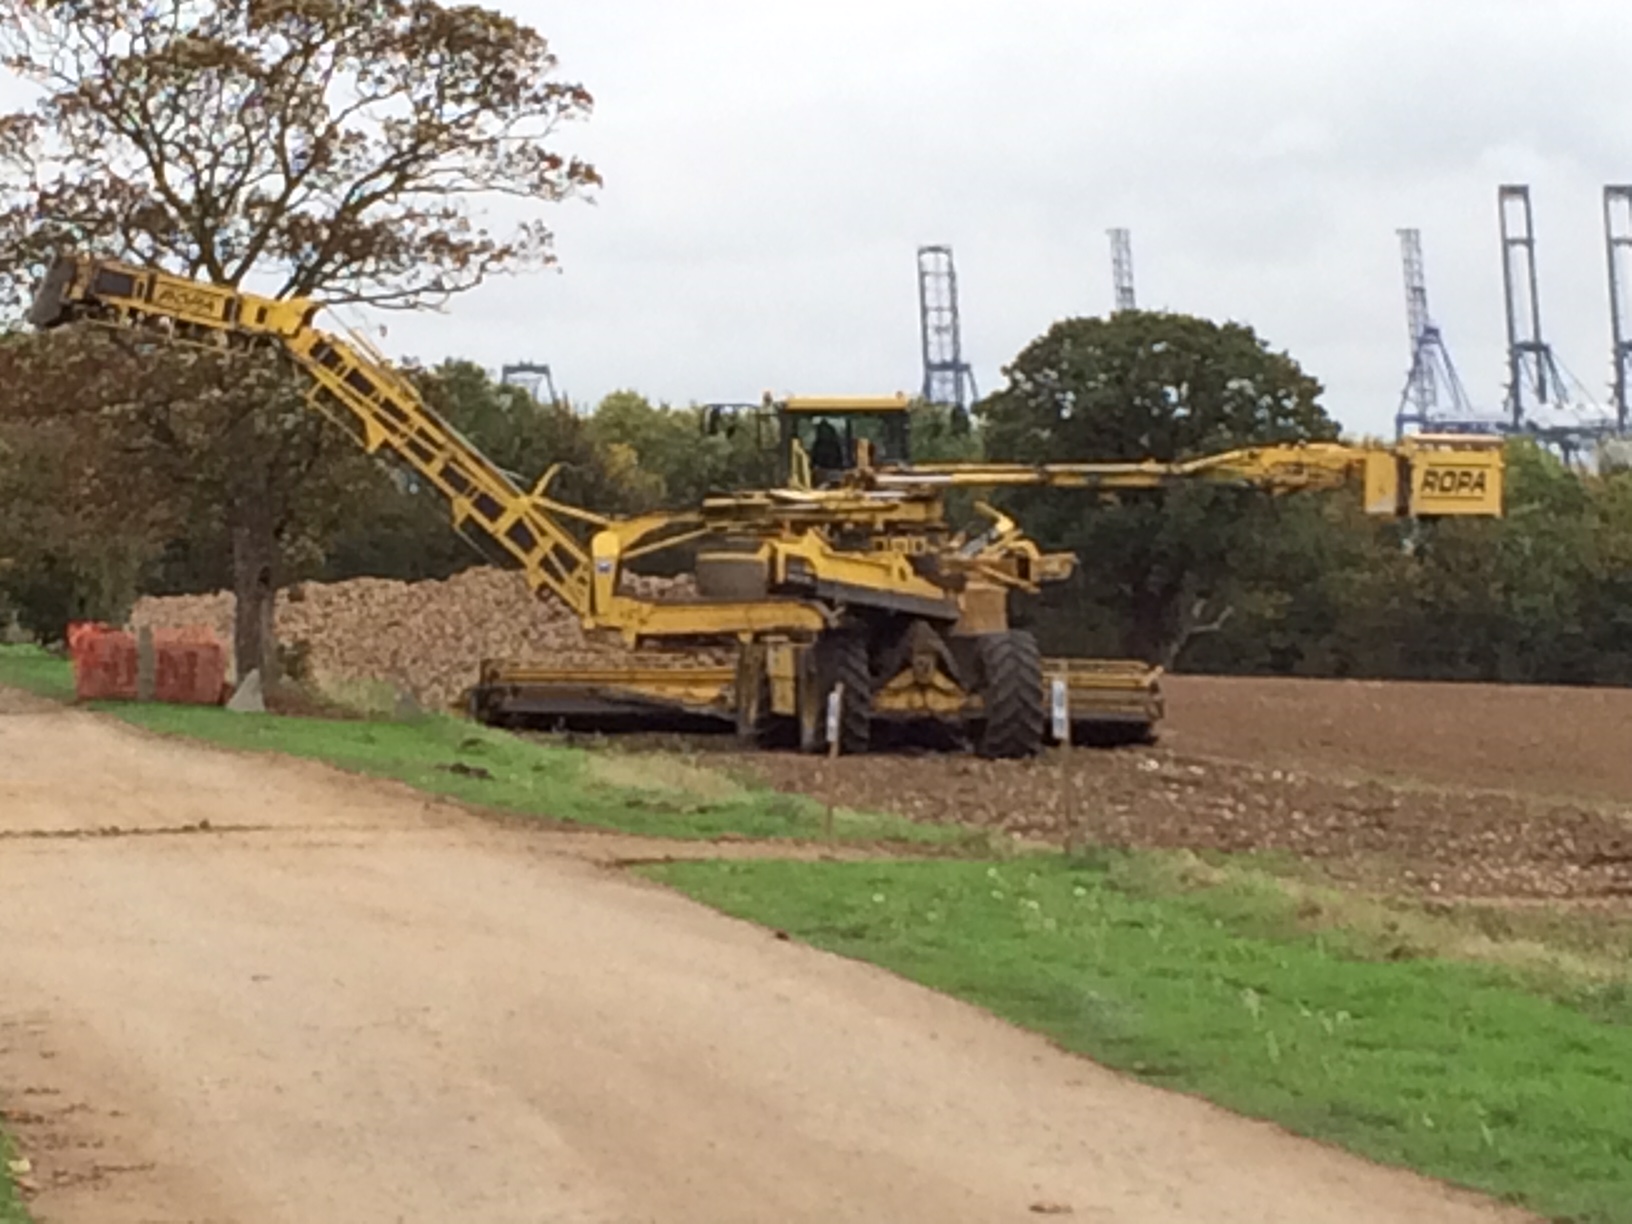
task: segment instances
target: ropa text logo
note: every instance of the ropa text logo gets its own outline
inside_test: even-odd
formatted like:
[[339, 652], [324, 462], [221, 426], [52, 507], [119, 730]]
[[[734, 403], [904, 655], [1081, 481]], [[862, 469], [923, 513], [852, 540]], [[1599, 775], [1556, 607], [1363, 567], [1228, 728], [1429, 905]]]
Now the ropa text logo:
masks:
[[1473, 499], [1485, 497], [1488, 492], [1489, 473], [1487, 469], [1477, 468], [1462, 468], [1430, 467], [1424, 472], [1421, 490], [1422, 494]]
[[189, 313], [215, 316], [219, 313], [223, 295], [197, 288], [161, 284], [154, 290], [153, 299], [155, 305]]

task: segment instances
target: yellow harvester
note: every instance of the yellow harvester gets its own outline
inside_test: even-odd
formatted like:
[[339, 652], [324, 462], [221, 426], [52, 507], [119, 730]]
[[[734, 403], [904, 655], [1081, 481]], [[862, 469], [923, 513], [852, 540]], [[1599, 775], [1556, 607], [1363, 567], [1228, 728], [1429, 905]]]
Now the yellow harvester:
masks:
[[[558, 669], [548, 661], [487, 663], [470, 695], [473, 714], [494, 723], [595, 711], [687, 711], [732, 719], [743, 736], [824, 751], [832, 729], [843, 752], [865, 751], [879, 720], [930, 720], [960, 731], [985, 756], [1033, 755], [1070, 721], [1148, 735], [1163, 712], [1156, 673], [1140, 664], [1042, 659], [1032, 635], [1008, 624], [1009, 595], [1070, 576], [1075, 557], [1042, 552], [1010, 518], [985, 505], [986, 529], [969, 535], [949, 524], [944, 495], [952, 489], [1037, 486], [1105, 492], [1158, 488], [1199, 479], [1283, 492], [1361, 482], [1367, 512], [1392, 516], [1499, 515], [1503, 504], [1500, 439], [1420, 436], [1399, 446], [1327, 444], [1257, 447], [1177, 463], [916, 465], [887, 437], [891, 418], [905, 424], [905, 401], [785, 401], [779, 413], [787, 432], [787, 476], [777, 488], [711, 497], [695, 508], [615, 520], [549, 497], [550, 471], [530, 490], [519, 487], [426, 405], [411, 384], [366, 344], [315, 328], [315, 302], [271, 299], [94, 257], [67, 256], [43, 280], [29, 319], [43, 329], [82, 320], [219, 348], [267, 346], [282, 352], [309, 383], [308, 403], [343, 427], [370, 453], [387, 452], [447, 497], [456, 527], [477, 527], [515, 560], [533, 591], [554, 594], [591, 630], [620, 634], [631, 646], [735, 641], [736, 664], [726, 667]], [[699, 599], [658, 603], [630, 594], [621, 578], [632, 560], [681, 545], [697, 546]], [[840, 451], [799, 429], [835, 418], [884, 431], [873, 437], [840, 430]]]

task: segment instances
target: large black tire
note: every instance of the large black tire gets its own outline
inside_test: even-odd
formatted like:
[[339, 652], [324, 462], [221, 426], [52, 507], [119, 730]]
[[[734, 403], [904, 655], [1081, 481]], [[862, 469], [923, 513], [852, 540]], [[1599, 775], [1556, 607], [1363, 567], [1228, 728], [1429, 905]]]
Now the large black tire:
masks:
[[978, 644], [984, 714], [979, 727], [977, 748], [980, 755], [992, 759], [1015, 759], [1035, 756], [1042, 750], [1048, 718], [1043, 689], [1041, 656], [1034, 636], [1023, 630], [981, 637]]
[[838, 684], [844, 685], [840, 714], [840, 752], [845, 755], [866, 753], [870, 749], [873, 693], [866, 638], [858, 634], [834, 633], [823, 637], [814, 645], [812, 664], [805, 675], [800, 700], [800, 747], [807, 753], [823, 753], [828, 749], [826, 723], [828, 698]]

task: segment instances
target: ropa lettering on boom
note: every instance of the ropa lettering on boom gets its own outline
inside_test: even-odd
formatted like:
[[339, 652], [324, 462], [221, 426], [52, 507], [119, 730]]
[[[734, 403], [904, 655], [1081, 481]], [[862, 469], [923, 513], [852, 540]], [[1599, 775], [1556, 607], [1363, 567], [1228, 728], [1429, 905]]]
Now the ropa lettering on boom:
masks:
[[1488, 471], [1484, 469], [1452, 468], [1428, 468], [1423, 475], [1422, 493], [1444, 496], [1469, 497], [1483, 497], [1488, 491]]

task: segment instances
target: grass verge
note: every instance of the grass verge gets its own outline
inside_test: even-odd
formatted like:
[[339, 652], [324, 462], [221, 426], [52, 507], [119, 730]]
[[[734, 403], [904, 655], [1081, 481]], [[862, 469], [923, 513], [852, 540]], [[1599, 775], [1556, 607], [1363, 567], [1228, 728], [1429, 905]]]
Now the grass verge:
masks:
[[70, 666], [64, 659], [36, 646], [24, 645], [0, 645], [0, 684], [55, 700], [72, 701], [76, 695]]
[[[148, 731], [245, 751], [273, 752], [327, 763], [351, 772], [403, 782], [419, 790], [509, 814], [647, 836], [693, 840], [746, 839], [821, 841], [925, 847], [958, 844], [971, 836], [963, 831], [919, 824], [894, 816], [839, 810], [831, 813], [815, 800], [746, 784], [672, 754], [624, 754], [536, 743], [446, 716], [434, 715], [405, 721], [328, 719], [236, 714], [212, 707], [109, 702], [89, 706]], [[66, 662], [26, 646], [0, 648], [0, 683], [52, 697], [74, 696]]]
[[1374, 932], [1323, 925], [1296, 896], [1232, 876], [1182, 882], [1159, 855], [1108, 855], [1089, 863], [1042, 856], [994, 864], [963, 861], [800, 864], [780, 862], [674, 864], [644, 872], [726, 912], [783, 930], [820, 948], [872, 962], [988, 1009], [1108, 1065], [1377, 1159], [1492, 1194], [1561, 1220], [1619, 1224], [1632, 1220], [1632, 1004], [1626, 981], [1580, 979], [1568, 989], [1535, 990], [1520, 967], [1400, 954]]
[[3, 1135], [0, 1135], [0, 1224], [31, 1224], [31, 1218], [16, 1190], [11, 1173], [12, 1162], [17, 1159], [15, 1152]]

